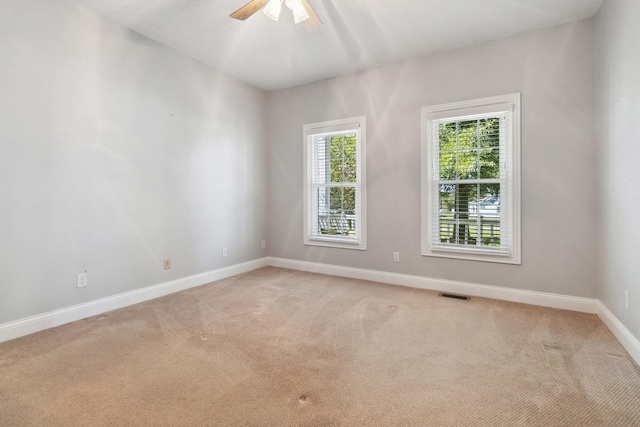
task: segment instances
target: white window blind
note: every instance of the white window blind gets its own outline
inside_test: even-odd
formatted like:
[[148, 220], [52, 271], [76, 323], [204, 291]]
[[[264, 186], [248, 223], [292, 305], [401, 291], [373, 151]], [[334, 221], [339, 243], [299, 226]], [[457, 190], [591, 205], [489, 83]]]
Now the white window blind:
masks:
[[363, 195], [364, 191], [363, 138], [364, 117], [360, 118], [314, 124], [305, 126], [305, 244], [328, 246], [335, 246], [361, 249], [365, 249], [364, 228], [364, 210]]
[[423, 108], [423, 255], [440, 256], [519, 263], [519, 143], [516, 117], [519, 113], [519, 94], [441, 106]]

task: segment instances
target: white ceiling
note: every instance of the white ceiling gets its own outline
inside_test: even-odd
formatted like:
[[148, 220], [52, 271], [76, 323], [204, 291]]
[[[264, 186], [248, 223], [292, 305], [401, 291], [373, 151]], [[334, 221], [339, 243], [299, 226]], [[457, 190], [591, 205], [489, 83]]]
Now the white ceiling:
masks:
[[262, 89], [274, 90], [350, 73], [411, 58], [553, 26], [594, 16], [604, 0], [308, 0], [324, 23], [323, 29], [307, 34], [301, 25], [295, 25], [289, 9], [283, 7], [280, 21], [274, 22], [260, 11], [245, 21], [232, 20], [229, 15], [249, 0], [69, 0], [75, 3]]

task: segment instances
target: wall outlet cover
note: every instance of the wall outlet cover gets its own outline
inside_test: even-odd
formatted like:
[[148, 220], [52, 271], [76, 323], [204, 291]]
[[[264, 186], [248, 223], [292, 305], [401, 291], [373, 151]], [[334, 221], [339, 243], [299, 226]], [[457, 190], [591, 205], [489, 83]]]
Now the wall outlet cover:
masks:
[[624, 305], [627, 310], [629, 309], [629, 292], [625, 290], [624, 295]]
[[77, 281], [77, 288], [79, 288], [86, 287], [88, 282], [88, 274], [89, 273], [86, 272], [78, 274]]

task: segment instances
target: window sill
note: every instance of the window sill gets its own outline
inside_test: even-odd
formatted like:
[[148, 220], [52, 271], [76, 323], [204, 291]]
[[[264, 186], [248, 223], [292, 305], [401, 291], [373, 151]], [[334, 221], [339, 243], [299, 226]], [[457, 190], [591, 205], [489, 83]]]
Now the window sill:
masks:
[[346, 249], [357, 250], [366, 250], [366, 244], [363, 242], [359, 242], [351, 240], [336, 238], [306, 238], [304, 241], [304, 245], [311, 246], [330, 247]]
[[451, 250], [426, 250], [422, 252], [422, 256], [445, 258], [497, 263], [520, 265], [522, 264], [520, 257], [509, 254], [490, 253], [477, 251]]

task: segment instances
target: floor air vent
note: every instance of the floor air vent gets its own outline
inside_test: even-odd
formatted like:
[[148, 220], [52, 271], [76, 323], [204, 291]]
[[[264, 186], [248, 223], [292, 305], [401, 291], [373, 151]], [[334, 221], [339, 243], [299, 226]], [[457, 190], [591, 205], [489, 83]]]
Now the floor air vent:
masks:
[[456, 299], [468, 301], [471, 298], [467, 296], [465, 296], [452, 294], [446, 293], [440, 293], [439, 296], [442, 297], [454, 299]]

